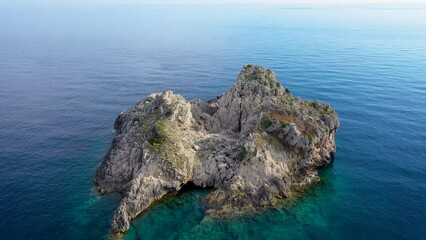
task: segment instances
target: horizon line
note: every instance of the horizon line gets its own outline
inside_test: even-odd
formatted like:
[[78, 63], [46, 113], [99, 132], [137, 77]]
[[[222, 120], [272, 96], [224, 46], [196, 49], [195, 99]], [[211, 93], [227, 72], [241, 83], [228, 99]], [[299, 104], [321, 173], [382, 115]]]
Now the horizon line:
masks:
[[337, 1], [333, 0], [317, 1], [310, 0], [300, 1], [289, 0], [285, 1], [269, 0], [265, 1], [251, 0], [239, 0], [230, 2], [229, 0], [208, 0], [204, 1], [188, 0], [162, 0], [156, 1], [150, 0], [146, 1], [136, 0], [126, 0], [122, 1], [112, 0], [96, 0], [81, 2], [83, 1], [74, 1], [66, 0], [62, 1], [40, 0], [15, 0], [11, 1], [3, 1], [0, 5], [26, 5], [30, 6], [39, 5], [109, 5], [272, 5], [289, 6], [308, 7], [331, 6], [426, 6], [426, 2], [415, 0], [408, 1], [399, 0], [395, 0], [383, 2], [383, 0], [367, 0], [364, 2], [357, 1], [349, 2], [352, 0], [344, 1]]

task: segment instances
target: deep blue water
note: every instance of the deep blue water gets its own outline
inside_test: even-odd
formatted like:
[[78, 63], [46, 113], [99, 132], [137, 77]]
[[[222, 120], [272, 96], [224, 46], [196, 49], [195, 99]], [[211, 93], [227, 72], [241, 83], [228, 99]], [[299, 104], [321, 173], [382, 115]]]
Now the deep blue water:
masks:
[[120, 199], [119, 195], [99, 196], [92, 185], [93, 176], [113, 137], [113, 123], [117, 114], [148, 93], [171, 89], [189, 98], [210, 99], [220, 94], [233, 83], [243, 64], [250, 63], [269, 67], [275, 71], [280, 81], [296, 95], [306, 99], [317, 99], [330, 103], [338, 112], [341, 122], [337, 137], [337, 151], [334, 164], [322, 170], [323, 182], [282, 208], [268, 210], [258, 215], [220, 222], [204, 217], [205, 207], [200, 200], [207, 191], [182, 192], [176, 199], [166, 199], [149, 210], [135, 221], [126, 239], [411, 239], [426, 239], [426, 8], [365, 6], [306, 8], [288, 8], [280, 6], [146, 6], [64, 6], [0, 7], [0, 239], [102, 239], [108, 235], [108, 223]]

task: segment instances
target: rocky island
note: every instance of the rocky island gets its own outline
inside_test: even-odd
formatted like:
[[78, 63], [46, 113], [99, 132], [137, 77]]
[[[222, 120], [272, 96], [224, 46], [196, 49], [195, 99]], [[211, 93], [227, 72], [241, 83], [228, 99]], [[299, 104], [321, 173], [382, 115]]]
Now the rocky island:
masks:
[[103, 194], [114, 192], [122, 192], [122, 199], [115, 213], [111, 224], [115, 233], [125, 232], [129, 227], [130, 221], [153, 203], [169, 193], [175, 193], [188, 184], [215, 189], [204, 199], [210, 208], [206, 213], [215, 216], [233, 215], [274, 205], [306, 186], [320, 180], [316, 169], [330, 162], [336, 149], [334, 137], [339, 124], [335, 110], [328, 105], [317, 101], [306, 101], [294, 96], [276, 80], [274, 72], [261, 66], [245, 65], [238, 77], [236, 83], [221, 96], [206, 102], [198, 99], [187, 101], [181, 96], [170, 91], [152, 94], [136, 102], [134, 106], [120, 114], [115, 122], [116, 135], [108, 152], [96, 173], [95, 180], [98, 191]]

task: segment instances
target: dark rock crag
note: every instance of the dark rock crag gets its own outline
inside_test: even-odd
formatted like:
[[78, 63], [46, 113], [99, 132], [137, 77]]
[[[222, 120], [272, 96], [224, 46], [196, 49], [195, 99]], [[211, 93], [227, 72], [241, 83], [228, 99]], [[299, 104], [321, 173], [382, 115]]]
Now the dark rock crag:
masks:
[[127, 231], [131, 220], [166, 194], [179, 191], [186, 183], [215, 188], [205, 199], [211, 208], [206, 213], [215, 216], [232, 215], [275, 205], [282, 199], [290, 197], [294, 191], [299, 191], [305, 186], [320, 180], [316, 169], [330, 162], [336, 149], [334, 137], [339, 124], [336, 112], [329, 105], [315, 101], [306, 101], [294, 96], [275, 79], [275, 74], [269, 69], [252, 65], [245, 65], [238, 77], [236, 83], [221, 96], [207, 102], [196, 100], [187, 101], [181, 96], [168, 91], [161, 93], [154, 93], [136, 102], [134, 106], [119, 115], [115, 123], [116, 135], [108, 152], [96, 173], [95, 182], [100, 193], [121, 192], [123, 197], [115, 213], [111, 224], [114, 232], [119, 233]]

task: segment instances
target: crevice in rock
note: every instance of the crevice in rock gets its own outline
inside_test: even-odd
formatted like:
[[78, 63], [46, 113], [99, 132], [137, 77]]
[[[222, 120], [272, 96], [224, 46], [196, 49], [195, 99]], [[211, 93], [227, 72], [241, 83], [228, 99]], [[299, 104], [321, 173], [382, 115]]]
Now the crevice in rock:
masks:
[[205, 187], [199, 186], [195, 184], [191, 181], [190, 181], [183, 185], [182, 186], [180, 190], [179, 190], [177, 194], [182, 194], [190, 191], [197, 190], [210, 189], [214, 189], [214, 187], [212, 186], [207, 186]]
[[238, 132], [241, 132], [242, 126], [242, 115], [243, 113], [242, 108], [242, 104], [240, 101], [240, 105], [239, 107], [240, 109], [238, 127]]
[[335, 156], [335, 152], [330, 152], [330, 164], [331, 166], [334, 162]]

